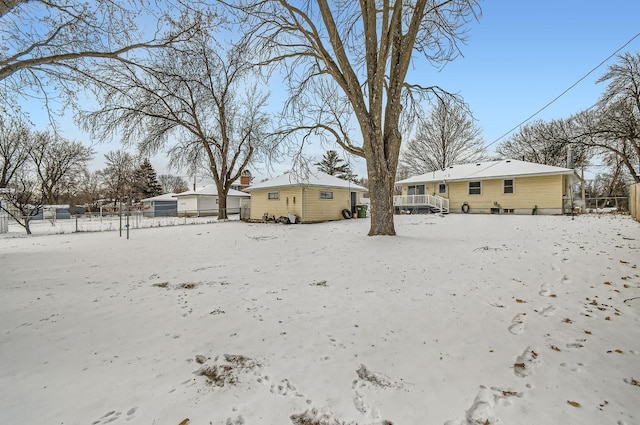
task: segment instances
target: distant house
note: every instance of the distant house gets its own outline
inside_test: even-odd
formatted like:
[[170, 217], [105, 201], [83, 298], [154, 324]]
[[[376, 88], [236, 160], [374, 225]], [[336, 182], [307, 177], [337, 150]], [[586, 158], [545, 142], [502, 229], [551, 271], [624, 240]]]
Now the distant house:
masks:
[[446, 169], [431, 172], [396, 182], [401, 188], [401, 195], [394, 197], [395, 211], [420, 212], [432, 209], [435, 203], [443, 207], [444, 212], [531, 214], [560, 214], [571, 211], [572, 204], [571, 193], [571, 185], [581, 180], [573, 169], [545, 165], [509, 159], [451, 166]]
[[143, 215], [147, 217], [173, 217], [177, 216], [177, 200], [175, 197], [176, 193], [169, 193], [141, 200], [143, 204]]
[[[174, 195], [177, 200], [177, 210], [179, 216], [209, 216], [218, 214], [218, 205], [219, 201], [216, 184], [211, 184], [203, 187]], [[241, 199], [250, 199], [250, 194], [232, 189], [230, 189], [227, 196], [227, 214], [236, 214], [240, 212]]]
[[355, 210], [356, 206], [362, 202], [362, 195], [368, 190], [352, 182], [341, 179], [319, 171], [303, 177], [290, 173], [285, 174], [270, 180], [253, 185], [246, 189], [251, 195], [251, 205], [250, 220], [262, 220], [264, 216], [275, 217], [295, 215], [299, 221], [305, 223], [338, 220], [344, 218], [347, 214], [351, 215]]

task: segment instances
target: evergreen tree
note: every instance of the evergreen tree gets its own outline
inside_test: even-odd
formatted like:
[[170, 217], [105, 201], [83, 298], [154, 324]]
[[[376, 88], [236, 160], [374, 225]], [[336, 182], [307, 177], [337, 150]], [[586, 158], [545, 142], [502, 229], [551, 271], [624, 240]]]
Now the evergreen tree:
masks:
[[162, 188], [158, 181], [156, 172], [148, 159], [144, 159], [134, 172], [133, 180], [133, 189], [134, 199], [139, 200], [160, 195], [162, 192]]
[[340, 158], [335, 150], [328, 150], [321, 161], [314, 164], [318, 166], [318, 170], [333, 176], [346, 180], [355, 181], [357, 175], [353, 174], [350, 165]]

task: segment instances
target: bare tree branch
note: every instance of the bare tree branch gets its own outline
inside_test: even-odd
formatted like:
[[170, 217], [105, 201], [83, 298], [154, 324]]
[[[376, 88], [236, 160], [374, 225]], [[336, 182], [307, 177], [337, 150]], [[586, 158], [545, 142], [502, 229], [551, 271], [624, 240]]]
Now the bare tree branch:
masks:
[[[301, 130], [305, 141], [312, 133], [323, 142], [337, 143], [349, 153], [366, 158], [372, 211], [370, 235], [393, 235], [393, 190], [404, 126], [414, 121], [406, 116], [418, 110], [418, 106], [404, 103], [428, 98], [434, 90], [420, 90], [421, 85], [411, 85], [406, 83], [407, 71], [418, 51], [426, 61], [436, 65], [452, 60], [458, 53], [458, 43], [465, 40], [464, 25], [479, 14], [476, 0], [344, 1], [319, 0], [296, 3], [280, 0], [263, 0], [258, 2], [242, 1], [230, 2], [222, 1], [246, 23], [248, 30], [245, 38], [257, 55], [257, 64], [281, 64], [291, 93], [281, 127]], [[354, 137], [350, 122], [357, 123], [358, 135]], [[293, 134], [284, 129], [283, 134]]]
[[199, 21], [199, 30], [191, 39], [153, 54], [144, 66], [105, 66], [98, 78], [105, 81], [98, 94], [102, 106], [100, 110], [85, 113], [82, 120], [86, 128], [98, 136], [108, 137], [117, 131], [125, 143], [135, 145], [145, 156], [167, 149], [172, 166], [195, 171], [200, 165], [205, 166], [218, 189], [219, 220], [227, 217], [226, 197], [232, 185], [253, 161], [269, 159], [276, 149], [268, 133], [269, 119], [263, 111], [268, 97], [261, 93], [255, 81], [257, 77], [247, 59], [251, 53], [241, 42], [226, 49], [213, 38], [213, 31], [208, 26], [214, 27], [217, 21], [213, 16], [198, 15], [187, 21]]

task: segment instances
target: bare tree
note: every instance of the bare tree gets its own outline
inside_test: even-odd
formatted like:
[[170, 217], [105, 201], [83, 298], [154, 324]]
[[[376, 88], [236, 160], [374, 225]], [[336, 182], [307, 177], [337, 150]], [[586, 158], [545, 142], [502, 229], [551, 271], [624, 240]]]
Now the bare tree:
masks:
[[63, 195], [69, 195], [75, 191], [79, 175], [86, 171], [86, 167], [92, 156], [92, 151], [78, 142], [72, 142], [59, 138], [48, 132], [32, 132], [23, 124], [19, 122], [7, 127], [4, 121], [0, 119], [0, 133], [1, 137], [0, 157], [4, 182], [4, 198], [10, 205], [0, 207], [14, 218], [30, 234], [29, 222], [40, 212], [43, 205], [59, 203]]
[[0, 204], [0, 209], [4, 211], [26, 230], [26, 234], [31, 234], [30, 222], [41, 210], [43, 203], [41, 187], [38, 183], [29, 154], [29, 150], [35, 136], [21, 119], [8, 117], [0, 116], [0, 158], [1, 172], [0, 179], [2, 191], [2, 200]]
[[[269, 119], [263, 111], [267, 98], [256, 86], [257, 75], [252, 72], [248, 60], [251, 54], [246, 45], [237, 44], [226, 51], [203, 26], [211, 17], [201, 16], [202, 24], [201, 31], [189, 41], [155, 54], [150, 65], [143, 69], [131, 66], [106, 69], [111, 78], [108, 86], [103, 86], [104, 91], [102, 109], [88, 115], [85, 121], [90, 129], [100, 135], [119, 128], [126, 143], [136, 143], [141, 153], [152, 154], [167, 148], [172, 168], [191, 169], [197, 164], [205, 164], [217, 187], [218, 195], [218, 219], [227, 218], [226, 200], [230, 188], [251, 161], [269, 156], [275, 148], [268, 134]], [[173, 136], [177, 141], [169, 143], [169, 136]]]
[[[416, 54], [421, 55], [430, 63], [440, 65], [455, 58], [458, 53], [458, 43], [466, 38], [462, 27], [479, 12], [478, 2], [474, 0], [347, 1], [316, 0], [297, 3], [281, 0], [265, 0], [259, 2], [245, 1], [227, 2], [228, 6], [239, 12], [251, 28], [246, 37], [254, 42], [254, 52], [266, 55], [260, 64], [282, 63], [285, 67], [286, 79], [291, 91], [288, 108], [299, 120], [290, 128], [303, 132], [303, 138], [317, 136], [338, 144], [349, 153], [366, 158], [372, 213], [369, 235], [395, 235], [393, 198], [394, 184], [401, 144], [402, 124], [410, 122], [416, 104], [410, 100], [439, 92], [439, 88], [410, 84], [406, 81], [408, 71]], [[359, 129], [359, 134], [353, 134], [350, 118]]]
[[[572, 124], [580, 129], [580, 137], [579, 142], [584, 146], [595, 149], [600, 153], [612, 154], [619, 157], [619, 162], [636, 183], [640, 183], [640, 53], [633, 54], [627, 53], [618, 56], [619, 63], [610, 66], [608, 71], [597, 82], [609, 82], [595, 109], [579, 113], [571, 118]], [[612, 170], [612, 176], [621, 175]]]
[[162, 174], [158, 176], [158, 181], [162, 188], [162, 193], [179, 193], [184, 192], [189, 190], [189, 186], [186, 180], [182, 177], [169, 174]]
[[99, 201], [105, 197], [105, 193], [102, 175], [102, 172], [85, 170], [79, 177], [76, 196], [71, 200], [74, 205], [83, 205], [87, 206], [88, 211], [97, 211], [100, 205]]
[[93, 156], [92, 150], [78, 142], [68, 141], [48, 132], [36, 132], [29, 148], [29, 156], [38, 177], [45, 204], [58, 204], [62, 194], [75, 184], [75, 179], [83, 173]]
[[29, 163], [24, 163], [14, 174], [4, 193], [3, 202], [0, 202], [0, 209], [4, 211], [20, 225], [24, 228], [27, 234], [31, 234], [30, 223], [42, 210], [44, 203], [44, 199], [42, 195], [41, 187], [32, 168], [29, 167]]
[[[590, 149], [574, 147], [581, 144], [581, 132], [572, 121], [559, 119], [547, 122], [543, 121], [536, 121], [523, 127], [508, 140], [502, 143], [496, 148], [496, 152], [503, 157], [523, 160], [548, 165], [563, 167], [578, 167], [587, 164], [593, 155]], [[573, 148], [573, 164], [568, 164], [569, 150]]]
[[26, 124], [21, 119], [0, 115], [0, 188], [5, 188], [28, 159], [28, 145], [31, 134]]
[[[109, 0], [54, 2], [43, 0], [22, 1], [8, 0], [0, 3], [0, 37], [3, 41], [0, 51], [0, 78], [6, 90], [0, 91], [0, 101], [6, 104], [15, 100], [15, 96], [36, 93], [49, 105], [55, 91], [69, 101], [73, 101], [77, 92], [75, 83], [82, 84], [93, 80], [95, 76], [91, 71], [98, 62], [109, 61], [127, 63], [134, 60], [131, 53], [166, 47], [176, 41], [190, 37], [191, 26], [184, 26], [181, 32], [164, 31], [162, 22], [170, 19], [165, 15], [171, 12], [170, 2], [150, 3], [141, 1], [121, 2]], [[140, 24], [141, 20], [153, 21], [155, 17], [157, 24], [152, 24], [155, 34], [145, 34]], [[151, 10], [151, 5], [158, 6]]]
[[133, 190], [133, 177], [137, 164], [136, 158], [129, 153], [123, 150], [111, 151], [105, 154], [106, 167], [101, 171], [105, 190], [105, 196], [113, 201], [113, 205], [116, 206], [120, 203], [127, 201], [131, 198]]
[[461, 103], [450, 97], [438, 98], [436, 105], [426, 119], [419, 122], [416, 134], [406, 145], [401, 161], [412, 174], [422, 174], [427, 172], [446, 168], [452, 165], [474, 162], [485, 159], [487, 155], [480, 129], [475, 123], [466, 108]]

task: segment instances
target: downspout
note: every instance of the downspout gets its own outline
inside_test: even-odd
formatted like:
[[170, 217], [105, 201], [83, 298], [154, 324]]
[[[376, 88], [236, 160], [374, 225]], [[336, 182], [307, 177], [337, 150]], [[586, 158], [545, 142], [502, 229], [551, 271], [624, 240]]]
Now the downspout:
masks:
[[301, 187], [301, 198], [302, 206], [301, 204], [302, 217], [301, 221], [303, 224], [306, 220], [306, 216], [305, 199], [305, 191], [306, 191], [305, 187]]

